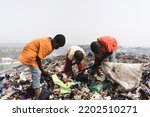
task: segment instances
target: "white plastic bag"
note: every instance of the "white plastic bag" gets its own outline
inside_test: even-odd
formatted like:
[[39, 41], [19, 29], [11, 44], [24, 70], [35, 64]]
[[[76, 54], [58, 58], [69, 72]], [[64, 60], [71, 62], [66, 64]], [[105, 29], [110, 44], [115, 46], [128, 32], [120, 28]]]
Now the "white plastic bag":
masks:
[[142, 77], [142, 64], [139, 63], [137, 64], [120, 63], [106, 62], [105, 62], [102, 63], [102, 68], [104, 72], [105, 75], [108, 76], [109, 76], [110, 80], [117, 82], [119, 84], [127, 91], [131, 89], [139, 86], [141, 75]]

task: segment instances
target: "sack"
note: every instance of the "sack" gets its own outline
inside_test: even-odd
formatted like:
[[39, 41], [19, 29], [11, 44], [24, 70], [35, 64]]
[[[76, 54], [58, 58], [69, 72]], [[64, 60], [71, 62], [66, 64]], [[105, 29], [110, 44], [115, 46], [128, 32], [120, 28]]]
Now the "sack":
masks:
[[140, 64], [135, 64], [121, 63], [105, 62], [103, 62], [102, 65], [102, 69], [105, 75], [109, 77], [111, 81], [117, 82], [120, 85], [127, 91], [130, 90], [139, 86], [140, 81], [142, 74], [142, 64], [138, 63]]
[[41, 92], [38, 99], [41, 100], [49, 100], [49, 97], [51, 93], [50, 92], [50, 91], [44, 88], [42, 88]]

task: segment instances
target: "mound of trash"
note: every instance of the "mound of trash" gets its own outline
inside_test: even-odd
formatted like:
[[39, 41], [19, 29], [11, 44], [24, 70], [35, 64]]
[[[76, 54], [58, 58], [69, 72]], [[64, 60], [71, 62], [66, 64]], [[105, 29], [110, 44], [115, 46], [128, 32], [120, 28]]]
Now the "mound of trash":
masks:
[[[46, 100], [46, 99], [51, 100], [149, 100], [150, 98], [150, 62], [149, 64], [150, 58], [145, 55], [137, 55], [130, 53], [126, 53], [120, 52], [116, 54], [117, 63], [105, 62], [99, 67], [99, 71], [92, 78], [89, 74], [89, 68], [84, 73], [78, 72], [76, 64], [73, 68], [74, 75], [67, 76], [67, 75], [63, 73], [65, 58], [63, 55], [51, 58], [44, 59], [42, 62], [43, 68], [48, 71], [49, 71], [52, 76], [45, 77], [41, 76], [41, 86], [42, 92], [46, 98], [40, 98]], [[32, 80], [31, 75], [29, 71], [29, 68], [23, 65], [14, 68], [0, 75], [0, 100], [34, 100], [34, 93], [32, 87], [31, 88]], [[94, 60], [91, 53], [87, 53], [86, 65], [87, 67], [93, 64]]]

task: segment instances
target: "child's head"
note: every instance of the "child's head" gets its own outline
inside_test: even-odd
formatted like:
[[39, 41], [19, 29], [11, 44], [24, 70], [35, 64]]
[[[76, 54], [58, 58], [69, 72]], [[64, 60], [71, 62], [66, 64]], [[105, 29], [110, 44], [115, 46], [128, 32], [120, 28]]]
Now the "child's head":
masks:
[[63, 47], [65, 44], [65, 36], [61, 34], [59, 34], [55, 36], [52, 41], [53, 49], [58, 49], [59, 47]]
[[83, 60], [84, 56], [82, 51], [78, 50], [76, 52], [75, 50], [74, 56], [75, 58], [77, 63], [81, 62]]
[[91, 51], [96, 54], [99, 53], [101, 45], [100, 47], [100, 45], [97, 41], [93, 41], [90, 46], [91, 47]]

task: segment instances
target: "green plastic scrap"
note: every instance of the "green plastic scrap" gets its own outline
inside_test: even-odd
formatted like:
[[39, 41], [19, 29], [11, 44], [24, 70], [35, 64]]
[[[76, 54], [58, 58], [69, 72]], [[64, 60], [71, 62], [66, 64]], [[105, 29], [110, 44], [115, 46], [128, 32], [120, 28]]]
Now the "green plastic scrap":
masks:
[[100, 91], [105, 89], [110, 88], [112, 87], [112, 83], [108, 82], [110, 83], [96, 83], [90, 84], [89, 89], [93, 92], [100, 92]]
[[97, 84], [91, 84], [89, 87], [89, 89], [93, 92], [100, 92], [104, 87], [105, 86], [101, 83], [102, 84], [99, 83]]
[[70, 87], [73, 85], [75, 85], [75, 83], [73, 82], [68, 82], [64, 84], [58, 77], [55, 73], [53, 76], [52, 74], [52, 79], [55, 85], [56, 84], [60, 86], [60, 93], [63, 94], [67, 93], [71, 93], [71, 91]]

